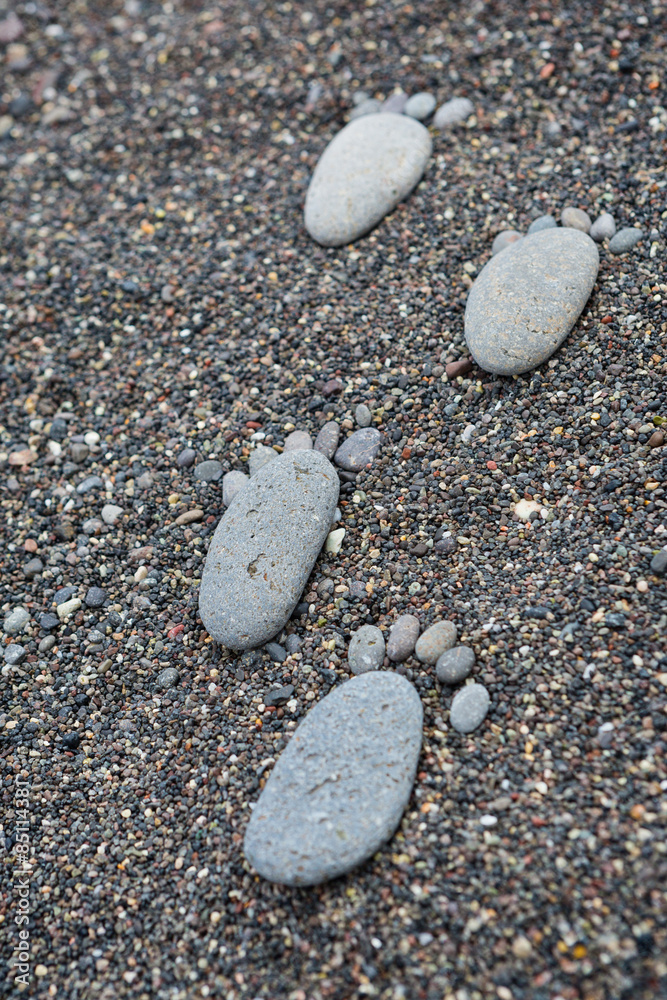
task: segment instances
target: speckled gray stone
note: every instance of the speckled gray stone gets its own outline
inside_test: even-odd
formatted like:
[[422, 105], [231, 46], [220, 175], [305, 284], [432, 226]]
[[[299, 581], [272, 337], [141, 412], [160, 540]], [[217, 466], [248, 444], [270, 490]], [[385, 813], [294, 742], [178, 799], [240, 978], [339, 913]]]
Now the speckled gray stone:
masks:
[[440, 621], [428, 627], [416, 642], [415, 653], [420, 662], [431, 665], [435, 664], [443, 652], [453, 647], [457, 639], [457, 630], [455, 625], [448, 621]]
[[557, 228], [531, 234], [491, 259], [478, 276], [469, 294], [465, 314], [465, 338], [475, 361], [485, 370], [494, 374], [511, 375], [529, 371], [550, 357], [568, 335], [583, 309], [595, 283], [599, 265], [599, 255], [595, 243], [585, 234], [575, 229]]
[[534, 220], [530, 225], [527, 231], [528, 235], [545, 230], [555, 228], [557, 227], [557, 223], [554, 217], [550, 215], [544, 215]]
[[522, 234], [515, 230], [504, 230], [497, 234], [492, 243], [492, 254], [494, 255], [506, 248], [508, 246], [522, 239]]
[[248, 475], [238, 470], [232, 470], [224, 475], [222, 482], [222, 490], [223, 504], [228, 507], [236, 495], [246, 486], [249, 481]]
[[11, 666], [20, 664], [24, 659], [27, 654], [25, 649], [22, 645], [15, 643], [11, 643], [4, 647], [3, 648], [3, 654], [6, 663]]
[[589, 233], [590, 237], [597, 242], [601, 242], [605, 240], [610, 240], [616, 232], [616, 225], [613, 216], [608, 212], [603, 212], [593, 223]]
[[265, 445], [259, 444], [250, 454], [248, 462], [249, 472], [251, 478], [258, 473], [264, 465], [276, 459], [278, 454], [274, 449]]
[[610, 241], [608, 247], [609, 251], [614, 254], [621, 254], [633, 248], [643, 238], [643, 233], [641, 229], [630, 227], [626, 227], [619, 230]]
[[350, 679], [332, 691], [306, 715], [277, 762], [251, 814], [245, 837], [244, 852], [251, 865], [267, 880], [292, 886], [315, 885], [344, 874], [370, 858], [395, 832], [410, 796], [421, 746], [423, 715], [421, 701], [411, 682], [393, 672], [372, 672]]
[[289, 434], [284, 443], [284, 452], [288, 452], [298, 450], [310, 450], [314, 447], [311, 435], [304, 431], [296, 430]]
[[413, 118], [390, 113], [368, 115], [350, 123], [335, 136], [322, 155], [309, 185], [305, 206], [305, 224], [310, 236], [323, 246], [341, 246], [352, 242], [373, 228], [401, 201], [406, 197], [422, 177], [432, 149], [431, 138], [426, 128]]
[[450, 711], [450, 722], [454, 729], [463, 734], [470, 733], [479, 727], [487, 715], [490, 704], [490, 696], [484, 685], [477, 683], [472, 683], [460, 689], [453, 699]]
[[419, 636], [420, 626], [419, 620], [414, 615], [406, 614], [399, 617], [390, 630], [387, 645], [387, 656], [394, 662], [402, 662], [412, 654]]
[[404, 114], [421, 121], [427, 119], [434, 111], [436, 104], [436, 100], [433, 94], [426, 92], [420, 92], [411, 96], [406, 103], [403, 110]]
[[466, 120], [474, 111], [474, 106], [471, 100], [459, 97], [451, 99], [439, 108], [435, 115], [433, 123], [436, 128], [441, 129], [454, 125]]
[[274, 637], [286, 623], [300, 598], [309, 575], [329, 531], [339, 492], [339, 477], [329, 461], [317, 451], [299, 451], [283, 454], [263, 467], [234, 499], [220, 521], [208, 551], [200, 588], [199, 607], [202, 620], [210, 635], [223, 645], [236, 650], [244, 650], [262, 645]]
[[355, 419], [358, 426], [362, 428], [369, 427], [372, 421], [372, 413], [366, 404], [360, 402], [355, 410]]
[[4, 632], [9, 635], [17, 634], [24, 630], [30, 620], [30, 613], [25, 609], [21, 607], [17, 607], [7, 614], [4, 620], [3, 627]]
[[349, 118], [350, 122], [369, 115], [379, 113], [383, 103], [376, 99], [368, 98], [355, 106], [350, 113]]
[[178, 682], [179, 678], [179, 673], [177, 669], [172, 667], [168, 667], [159, 672], [156, 681], [156, 685], [159, 689], [164, 690], [168, 689]]
[[561, 214], [561, 226], [568, 228], [573, 228], [587, 234], [591, 227], [591, 220], [589, 215], [584, 210], [571, 206], [564, 208]]
[[351, 637], [348, 649], [348, 662], [352, 673], [356, 675], [372, 670], [377, 670], [382, 665], [385, 654], [385, 644], [384, 637], [380, 629], [371, 625], [362, 625]]
[[436, 677], [443, 683], [450, 685], [458, 683], [469, 675], [475, 663], [475, 655], [473, 650], [465, 646], [457, 646], [443, 652], [436, 663]]
[[204, 482], [216, 482], [223, 476], [223, 466], [219, 461], [213, 460], [208, 460], [198, 464], [195, 469], [194, 474], [196, 480]]
[[377, 429], [368, 427], [356, 431], [347, 438], [335, 453], [334, 460], [337, 465], [346, 471], [357, 472], [364, 468], [372, 462], [379, 450], [382, 436]]
[[328, 421], [321, 429], [316, 438], [314, 445], [314, 449], [323, 454], [331, 461], [336, 451], [340, 434], [340, 425], [335, 421]]

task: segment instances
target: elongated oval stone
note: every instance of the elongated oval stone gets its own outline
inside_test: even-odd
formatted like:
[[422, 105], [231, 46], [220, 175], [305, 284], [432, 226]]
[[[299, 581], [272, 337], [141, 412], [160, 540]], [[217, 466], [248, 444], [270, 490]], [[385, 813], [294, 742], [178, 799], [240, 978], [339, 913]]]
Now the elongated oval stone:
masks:
[[350, 243], [370, 230], [401, 201], [407, 196], [421, 178], [431, 153], [432, 143], [428, 130], [415, 119], [402, 115], [386, 113], [368, 115], [351, 122], [337, 134], [324, 151], [312, 177], [307, 193], [305, 207], [305, 225], [310, 235], [323, 246], [340, 246]]
[[308, 713], [280, 757], [252, 813], [245, 836], [245, 855], [262, 877], [287, 885], [314, 885], [346, 873], [374, 854], [395, 832], [408, 801], [414, 779], [422, 738], [422, 703], [414, 686], [405, 678], [393, 672], [371, 672], [355, 677], [335, 689]]
[[599, 255], [595, 243], [583, 232], [570, 228], [556, 228], [530, 234], [491, 259], [480, 273], [469, 294], [465, 315], [465, 338], [475, 361], [486, 371], [502, 375], [513, 375], [531, 370], [551, 356], [568, 335], [582, 311], [595, 283], [599, 265]]
[[235, 495], [217, 527], [206, 558], [199, 598], [200, 615], [209, 634], [223, 645], [236, 650], [250, 649], [264, 644], [276, 635], [288, 620], [302, 593], [331, 525], [339, 494], [339, 478], [331, 463], [320, 453], [311, 450], [285, 453], [263, 466], [250, 480], [243, 490]]

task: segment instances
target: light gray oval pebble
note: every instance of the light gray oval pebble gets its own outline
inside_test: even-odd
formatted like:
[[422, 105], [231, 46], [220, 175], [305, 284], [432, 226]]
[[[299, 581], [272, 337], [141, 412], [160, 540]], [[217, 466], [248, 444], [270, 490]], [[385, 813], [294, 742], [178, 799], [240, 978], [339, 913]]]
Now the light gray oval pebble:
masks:
[[409, 117], [390, 113], [369, 115], [348, 124], [329, 144], [316, 167], [307, 192], [305, 208], [305, 224], [310, 236], [323, 246], [341, 246], [352, 242], [370, 230], [410, 193], [422, 176], [431, 153], [432, 145], [430, 134], [420, 123]]
[[207, 482], [216, 482], [222, 477], [223, 471], [223, 466], [219, 461], [213, 460], [208, 460], [200, 463], [195, 467], [194, 476], [198, 481]]
[[394, 662], [402, 662], [414, 652], [416, 642], [419, 636], [420, 626], [419, 620], [414, 615], [406, 614], [399, 617], [390, 630], [387, 645], [387, 656]]
[[449, 126], [465, 121], [474, 111], [474, 106], [471, 100], [459, 97], [451, 99], [439, 108], [436, 113], [433, 123], [436, 128], [443, 129]]
[[436, 677], [443, 683], [451, 685], [458, 683], [469, 675], [475, 663], [475, 655], [473, 650], [465, 646], [457, 646], [443, 652], [436, 663]]
[[363, 625], [351, 637], [348, 649], [348, 661], [351, 672], [355, 675], [378, 669], [383, 664], [385, 653], [385, 644], [384, 637], [380, 629], [371, 625]]
[[486, 371], [503, 375], [513, 375], [528, 371], [549, 358], [568, 335], [585, 305], [595, 283], [599, 265], [599, 255], [596, 245], [586, 234], [574, 229], [557, 228], [531, 234], [491, 259], [478, 276], [469, 294], [465, 314], [465, 338], [475, 361]]
[[369, 115], [379, 113], [382, 107], [382, 102], [376, 99], [370, 98], [356, 105], [350, 113], [349, 118], [350, 122]]
[[304, 431], [296, 430], [289, 434], [284, 443], [284, 452], [288, 452], [298, 450], [310, 450], [314, 447], [311, 435]]
[[427, 119], [434, 111], [436, 104], [436, 100], [433, 94], [426, 92], [419, 92], [408, 99], [403, 110], [404, 114], [421, 121]]
[[274, 637], [286, 623], [300, 598], [316, 559], [327, 536], [338, 498], [339, 480], [335, 470], [326, 458], [315, 450], [285, 453], [262, 468], [233, 500], [217, 528], [206, 559], [200, 591], [199, 606], [202, 620], [210, 635], [223, 645], [236, 650], [250, 649], [262, 645]]
[[114, 525], [116, 523], [123, 513], [123, 508], [114, 504], [108, 503], [103, 506], [101, 512], [101, 516], [104, 523], [110, 526]]
[[25, 609], [21, 607], [17, 607], [7, 614], [4, 620], [3, 627], [4, 632], [9, 635], [13, 635], [23, 631], [30, 620], [30, 613]]
[[334, 457], [335, 463], [344, 470], [351, 472], [357, 472], [364, 468], [372, 462], [379, 450], [382, 436], [377, 429], [368, 427], [356, 431], [347, 438], [337, 450]]
[[355, 410], [355, 419], [359, 427], [364, 428], [369, 427], [372, 421], [372, 413], [366, 404], [360, 403]]
[[329, 421], [322, 427], [315, 440], [314, 449], [323, 454], [331, 461], [336, 451], [340, 434], [340, 427], [336, 421]]
[[463, 734], [470, 733], [479, 727], [486, 717], [490, 704], [490, 696], [483, 684], [473, 683], [462, 688], [453, 699], [450, 711], [450, 721], [454, 729]]
[[420, 662], [431, 665], [435, 664], [442, 653], [454, 646], [457, 639], [457, 630], [455, 625], [448, 621], [440, 621], [427, 628], [417, 641], [415, 648], [415, 653]]
[[506, 248], [508, 246], [522, 239], [522, 234], [515, 230], [504, 230], [497, 234], [492, 245], [492, 254], [494, 255]]
[[633, 248], [643, 238], [643, 233], [641, 229], [630, 227], [626, 227], [618, 231], [609, 242], [608, 250], [612, 253], [617, 254], [623, 253]]
[[238, 470], [232, 470], [224, 475], [222, 482], [222, 490], [223, 504], [228, 507], [236, 495], [246, 486], [249, 481], [248, 475]]
[[380, 109], [381, 113], [388, 113], [403, 114], [408, 100], [408, 95], [401, 91], [398, 91], [391, 94], [382, 104]]
[[589, 215], [584, 210], [571, 206], [564, 208], [561, 214], [561, 224], [563, 227], [576, 229], [587, 234], [591, 227], [591, 220]]
[[616, 232], [616, 225], [613, 216], [608, 212], [603, 212], [592, 224], [589, 234], [591, 238], [598, 242], [611, 239]]
[[244, 847], [247, 860], [265, 878], [281, 884], [306, 886], [318, 884], [346, 873], [373, 855], [394, 834], [410, 796], [421, 745], [423, 715], [421, 701], [414, 686], [394, 672], [372, 672], [350, 679], [330, 693], [306, 715], [277, 762], [253, 810], [246, 831]]
[[549, 215], [544, 215], [534, 220], [530, 225], [527, 231], [528, 235], [545, 230], [555, 228], [557, 227], [557, 223], [553, 216]]
[[277, 453], [273, 448], [260, 444], [250, 453], [248, 464], [250, 477], [252, 477], [257, 474], [263, 466], [277, 458]]

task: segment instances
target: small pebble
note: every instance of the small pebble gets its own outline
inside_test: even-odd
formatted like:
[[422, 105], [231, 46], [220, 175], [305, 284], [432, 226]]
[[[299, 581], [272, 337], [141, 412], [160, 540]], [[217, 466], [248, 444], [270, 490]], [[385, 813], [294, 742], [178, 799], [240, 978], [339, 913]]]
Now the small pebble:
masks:
[[433, 123], [437, 129], [444, 129], [450, 126], [465, 121], [474, 111], [474, 106], [471, 100], [459, 97], [451, 99], [439, 108], [435, 115]]
[[194, 475], [197, 480], [204, 482], [216, 482], [223, 476], [223, 466], [219, 461], [213, 460], [210, 460], [199, 463], [195, 468]]
[[386, 113], [403, 114], [408, 100], [408, 95], [401, 91], [398, 91], [391, 94], [382, 104], [380, 109], [381, 113]]
[[156, 686], [158, 689], [165, 690], [176, 684], [179, 678], [179, 673], [177, 669], [173, 667], [168, 667], [159, 672], [156, 681]]
[[350, 122], [371, 114], [379, 113], [382, 108], [382, 102], [376, 99], [370, 98], [356, 105], [350, 113], [349, 118]]
[[298, 635], [292, 632], [285, 640], [285, 647], [289, 654], [293, 654], [299, 651], [302, 644], [301, 640]]
[[[663, 576], [667, 570], [667, 548], [663, 548], [651, 559], [650, 567], [653, 573], [659, 576]], [[6, 622], [5, 624], [5, 631], [7, 631]]]
[[368, 427], [356, 431], [345, 440], [335, 453], [334, 460], [339, 467], [350, 472], [358, 472], [370, 465], [380, 449], [382, 437], [377, 429]]
[[25, 565], [23, 569], [24, 574], [27, 578], [31, 579], [40, 574], [44, 568], [42, 561], [37, 557], [28, 561]]
[[75, 597], [57, 606], [57, 613], [60, 619], [64, 620], [68, 618], [77, 611], [81, 607], [82, 603], [79, 598]]
[[387, 645], [387, 655], [392, 662], [404, 662], [413, 652], [419, 635], [420, 627], [419, 621], [414, 615], [407, 614], [399, 617], [390, 630]]
[[15, 643], [11, 643], [4, 647], [3, 651], [5, 662], [11, 666], [20, 664], [25, 659], [26, 651], [23, 646]]
[[496, 254], [504, 249], [508, 246], [522, 239], [522, 234], [515, 230], [503, 230], [495, 238], [492, 245], [492, 255]]
[[487, 715], [490, 704], [490, 696], [485, 686], [478, 683], [471, 683], [460, 690], [453, 699], [450, 711], [450, 720], [454, 729], [463, 734], [471, 733], [481, 725]]
[[265, 644], [264, 648], [274, 662], [282, 664], [287, 658], [287, 650], [279, 644], [275, 642], [270, 642]]
[[38, 645], [38, 652], [43, 653], [47, 652], [55, 646], [56, 642], [55, 636], [51, 635], [47, 635], [42, 639]]
[[611, 253], [616, 254], [620, 254], [626, 252], [631, 249], [639, 243], [643, 236], [642, 230], [637, 228], [627, 227], [618, 231], [609, 242], [608, 248]]
[[328, 421], [322, 428], [318, 434], [313, 449], [323, 454], [331, 461], [336, 451], [340, 434], [340, 425], [335, 421]]
[[607, 212], [603, 212], [592, 224], [589, 234], [591, 238], [597, 242], [602, 242], [606, 240], [610, 240], [616, 233], [616, 225], [613, 216]]
[[380, 629], [371, 625], [362, 625], [351, 637], [348, 649], [348, 662], [352, 673], [356, 675], [372, 670], [377, 670], [383, 664], [385, 653], [385, 644], [384, 637]]
[[86, 478], [80, 483], [77, 485], [76, 490], [77, 494], [82, 495], [97, 489], [104, 489], [104, 484], [101, 478], [93, 475]]
[[584, 210], [569, 206], [564, 208], [561, 214], [561, 226], [575, 229], [588, 234], [591, 227], [591, 221], [590, 217]]
[[346, 532], [344, 528], [338, 528], [329, 533], [325, 542], [324, 551], [331, 554], [337, 554], [340, 552], [343, 540]]
[[357, 425], [361, 428], [369, 427], [372, 421], [372, 413], [366, 404], [361, 403], [356, 407], [355, 414], [355, 418]]
[[268, 691], [263, 697], [264, 704], [268, 707], [279, 707], [287, 703], [293, 696], [295, 689], [291, 683], [282, 687]]
[[419, 92], [408, 99], [403, 109], [403, 113], [420, 121], [426, 120], [433, 112], [436, 106], [436, 99], [431, 93], [425, 92]]
[[[91, 586], [88, 590], [85, 596], [84, 601], [87, 607], [98, 608], [103, 606], [107, 598], [106, 592], [102, 588], [95, 586]], [[45, 627], [43, 623], [41, 627]]]
[[176, 459], [178, 467], [187, 468], [193, 466], [196, 456], [196, 452], [191, 448], [184, 448], [179, 454]]
[[101, 514], [104, 523], [111, 526], [116, 523], [123, 513], [123, 509], [117, 505], [111, 504], [105, 504], [102, 509]]
[[548, 229], [557, 228], [557, 223], [554, 217], [550, 215], [544, 215], [534, 220], [530, 225], [527, 231], [528, 235]]
[[475, 654], [471, 648], [464, 646], [457, 646], [442, 653], [437, 662], [436, 669], [437, 678], [444, 684], [453, 685], [463, 680], [470, 674], [475, 662]]
[[455, 645], [457, 637], [457, 630], [455, 625], [448, 621], [442, 621], [434, 624], [427, 628], [417, 641], [415, 648], [415, 653], [420, 662], [431, 665], [435, 664], [444, 652]]
[[3, 628], [4, 632], [9, 635], [13, 635], [23, 631], [30, 620], [30, 614], [26, 609], [19, 607], [10, 612], [4, 619]]

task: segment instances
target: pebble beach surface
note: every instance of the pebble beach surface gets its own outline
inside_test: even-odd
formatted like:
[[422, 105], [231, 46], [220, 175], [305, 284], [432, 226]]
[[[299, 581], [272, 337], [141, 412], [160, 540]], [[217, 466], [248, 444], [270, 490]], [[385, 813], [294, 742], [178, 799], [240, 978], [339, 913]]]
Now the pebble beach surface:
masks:
[[[654, 4], [555, 5], [323, 5], [113, 1], [47, 5], [18, 1], [1, 9], [0, 422], [0, 574], [3, 891], [0, 918], [14, 931], [20, 817], [15, 777], [28, 782], [30, 809], [30, 992], [36, 997], [341, 1000], [362, 995], [391, 1000], [651, 1000], [667, 996], [666, 796], [667, 367], [664, 11]], [[347, 683], [377, 691], [390, 670], [412, 682], [424, 714], [414, 786], [396, 833], [390, 807], [368, 860], [336, 880], [303, 890], [265, 881], [244, 854], [244, 837], [281, 754], [308, 713]], [[214, 642], [199, 618], [199, 590], [210, 543], [229, 502], [232, 515], [287, 451], [310, 443], [337, 468], [340, 496], [325, 503], [329, 536], [291, 616], [266, 646], [234, 653]], [[472, 360], [463, 333], [467, 297], [500, 232], [521, 233], [494, 261], [583, 218], [600, 253], [598, 278], [572, 330], [550, 356], [519, 376], [488, 374]], [[416, 96], [433, 154], [363, 226], [377, 225], [347, 247], [322, 247], [303, 225], [306, 192], [323, 152], [365, 100], [395, 116]], [[351, 681], [350, 640], [365, 625], [380, 629], [388, 655]], [[439, 621], [454, 627], [440, 679], [418, 639]], [[3, 996], [25, 995], [11, 972], [16, 937], [2, 932]], [[353, 722], [344, 738], [379, 746]], [[347, 741], [335, 760], [361, 765]], [[366, 857], [366, 843], [354, 843], [353, 864]], [[276, 857], [259, 861], [273, 877]]]

